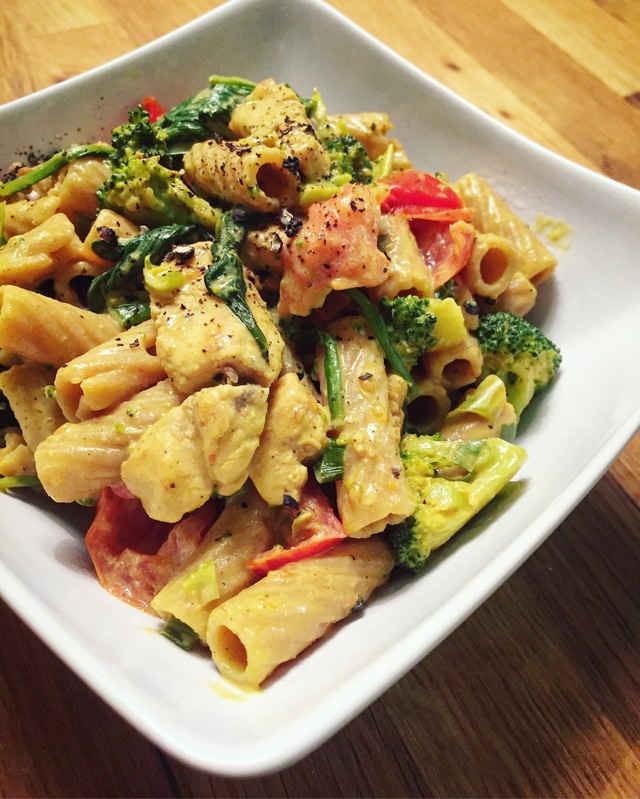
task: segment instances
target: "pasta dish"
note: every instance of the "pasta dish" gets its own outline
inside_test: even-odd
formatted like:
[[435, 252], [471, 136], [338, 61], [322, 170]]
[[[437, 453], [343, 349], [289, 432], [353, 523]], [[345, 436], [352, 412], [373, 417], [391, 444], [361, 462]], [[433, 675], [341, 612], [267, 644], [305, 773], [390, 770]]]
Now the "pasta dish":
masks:
[[153, 97], [144, 98], [107, 140], [71, 146], [33, 164], [12, 164], [0, 184], [0, 391], [2, 395], [0, 489], [43, 491], [54, 503], [80, 503], [96, 508], [85, 541], [99, 581], [112, 595], [162, 619], [162, 633], [183, 647], [207, 646], [220, 674], [240, 685], [257, 687], [342, 620], [363, 611], [370, 596], [396, 573], [420, 574], [431, 552], [462, 528], [514, 478], [527, 456], [516, 440], [521, 417], [558, 371], [562, 354], [528, 318], [541, 283], [552, 278], [557, 259], [484, 178], [472, 172], [455, 178], [421, 171], [410, 162], [385, 112], [330, 113], [318, 92], [304, 98], [287, 84], [213, 75], [203, 91], [166, 110]]

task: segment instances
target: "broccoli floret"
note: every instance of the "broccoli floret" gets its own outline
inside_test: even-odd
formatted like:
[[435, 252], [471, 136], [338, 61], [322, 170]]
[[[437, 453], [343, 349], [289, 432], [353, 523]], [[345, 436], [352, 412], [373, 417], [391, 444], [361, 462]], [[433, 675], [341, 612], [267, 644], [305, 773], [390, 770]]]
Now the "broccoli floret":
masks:
[[350, 175], [352, 181], [367, 184], [372, 181], [373, 165], [364, 146], [352, 135], [348, 134], [325, 143], [325, 147], [329, 155], [331, 163], [330, 170], [330, 180], [340, 179], [343, 175]]
[[437, 342], [434, 330], [437, 321], [437, 317], [432, 311], [430, 299], [413, 295], [397, 296], [392, 299], [382, 298], [379, 304], [380, 311], [387, 325], [391, 339], [404, 364], [409, 370], [414, 367], [423, 353], [433, 348]]
[[476, 333], [478, 342], [482, 351], [484, 362], [480, 380], [490, 374], [496, 374], [505, 384], [508, 400], [513, 406], [518, 419], [537, 391], [545, 387], [556, 373], [561, 363], [562, 357], [559, 348], [552, 342], [533, 324], [521, 317], [507, 311], [501, 311], [481, 315]]
[[511, 480], [526, 458], [525, 449], [498, 438], [490, 438], [468, 441], [450, 441], [438, 436], [406, 434], [402, 437], [400, 452], [407, 482], [416, 504], [414, 513], [402, 522], [387, 528], [388, 539], [398, 565], [414, 572], [422, 568], [432, 550], [442, 545], [498, 494], [501, 489]]
[[196, 195], [184, 182], [178, 173], [163, 166], [156, 157], [140, 157], [130, 154], [114, 165], [111, 175], [97, 191], [98, 199], [103, 206], [119, 212], [135, 223], [151, 227], [173, 224], [187, 225], [200, 224], [212, 231], [216, 228], [219, 212], [204, 199]]
[[150, 114], [139, 105], [129, 112], [129, 122], [116, 127], [112, 130], [111, 143], [115, 151], [110, 157], [113, 163], [117, 164], [135, 155], [149, 157], [154, 156], [161, 157], [167, 153], [167, 136], [158, 126], [150, 122]]

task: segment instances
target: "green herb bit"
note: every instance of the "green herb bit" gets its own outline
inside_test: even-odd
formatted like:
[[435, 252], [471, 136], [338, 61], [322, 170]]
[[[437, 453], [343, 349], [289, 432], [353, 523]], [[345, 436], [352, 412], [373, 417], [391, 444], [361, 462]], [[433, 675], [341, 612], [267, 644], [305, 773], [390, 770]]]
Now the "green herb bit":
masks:
[[197, 634], [193, 629], [176, 617], [171, 615], [161, 631], [161, 635], [184, 650], [191, 651], [199, 640]]

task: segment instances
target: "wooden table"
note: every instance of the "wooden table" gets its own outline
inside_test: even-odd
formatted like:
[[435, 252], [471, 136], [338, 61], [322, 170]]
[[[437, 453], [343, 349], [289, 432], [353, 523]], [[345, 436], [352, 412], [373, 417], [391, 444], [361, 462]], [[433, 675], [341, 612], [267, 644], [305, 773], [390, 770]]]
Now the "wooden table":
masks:
[[[0, 606], [0, 795], [5, 796], [243, 796], [631, 797], [640, 795], [640, 439], [635, 438], [587, 497], [526, 564], [467, 621], [399, 683], [317, 751], [286, 771], [261, 778], [238, 780], [206, 775], [183, 766], [145, 740], [100, 700], [43, 645], [6, 606]], [[519, 131], [578, 162], [640, 189], [640, 4], [633, 0], [331, 0], [331, 4], [430, 74]], [[219, 5], [215, 0], [77, 0], [7, 0], [0, 4], [0, 103], [62, 80], [130, 50]]]

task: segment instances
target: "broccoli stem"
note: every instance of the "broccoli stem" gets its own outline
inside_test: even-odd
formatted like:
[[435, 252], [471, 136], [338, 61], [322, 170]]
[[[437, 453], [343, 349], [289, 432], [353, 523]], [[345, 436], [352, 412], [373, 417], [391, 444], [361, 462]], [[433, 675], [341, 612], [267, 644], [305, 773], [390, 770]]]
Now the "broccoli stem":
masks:
[[257, 323], [246, 300], [246, 287], [243, 264], [238, 252], [246, 233], [246, 228], [235, 219], [233, 211], [224, 212], [219, 222], [216, 239], [212, 244], [213, 263], [204, 275], [204, 282], [209, 293], [223, 300], [229, 308], [250, 332], [256, 341], [264, 358], [268, 361], [268, 343], [263, 332]]
[[360, 289], [346, 289], [347, 295], [359, 305], [365, 318], [383, 351], [392, 369], [408, 383], [410, 388], [414, 387], [415, 383], [391, 339], [387, 326], [378, 308]]
[[337, 340], [327, 330], [318, 330], [320, 343], [325, 347], [324, 368], [328, 403], [332, 424], [336, 427], [340, 425], [344, 418], [344, 400], [342, 371]]
[[54, 174], [72, 161], [89, 155], [108, 156], [115, 153], [114, 148], [110, 145], [102, 143], [88, 144], [74, 145], [62, 150], [29, 171], [13, 179], [0, 184], [0, 197], [6, 197], [30, 187], [42, 180]]

